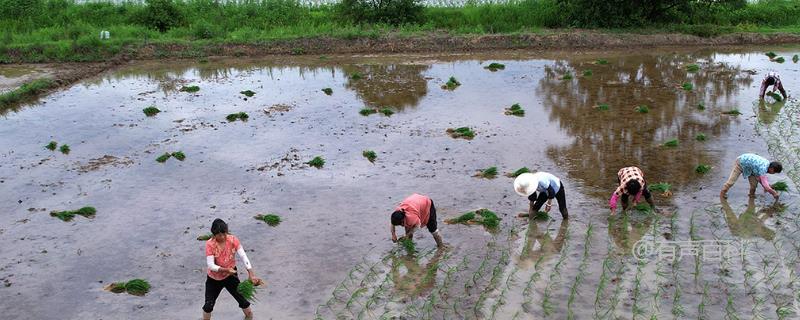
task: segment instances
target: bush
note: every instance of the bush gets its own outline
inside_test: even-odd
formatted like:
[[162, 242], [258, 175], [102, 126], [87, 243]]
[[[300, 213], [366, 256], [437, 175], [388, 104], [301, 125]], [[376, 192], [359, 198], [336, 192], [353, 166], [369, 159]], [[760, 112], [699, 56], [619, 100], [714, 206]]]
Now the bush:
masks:
[[423, 8], [420, 0], [386, 0], [382, 1], [376, 0], [342, 0], [336, 7], [336, 13], [338, 17], [346, 21], [358, 24], [367, 23], [383, 23], [393, 25], [399, 25], [419, 22], [422, 16]]
[[204, 20], [201, 20], [196, 22], [191, 25], [191, 35], [196, 39], [211, 39], [219, 36], [223, 33], [212, 24]]
[[183, 24], [183, 16], [174, 1], [175, 0], [146, 0], [146, 5], [143, 11], [140, 12], [140, 23], [150, 28], [154, 28], [163, 33], [172, 28]]

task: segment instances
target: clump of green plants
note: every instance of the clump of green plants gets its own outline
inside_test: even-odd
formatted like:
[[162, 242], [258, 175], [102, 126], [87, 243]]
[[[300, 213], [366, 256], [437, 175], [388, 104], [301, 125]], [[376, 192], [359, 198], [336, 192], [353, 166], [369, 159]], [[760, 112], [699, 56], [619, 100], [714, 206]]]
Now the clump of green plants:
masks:
[[699, 65], [695, 64], [690, 64], [686, 66], [686, 70], [691, 73], [698, 72], [700, 69]]
[[636, 112], [641, 113], [648, 113], [649, 111], [649, 107], [645, 105], [640, 105], [642, 106], [637, 106], [635, 109]]
[[226, 120], [230, 122], [236, 121], [237, 120], [246, 121], [249, 119], [249, 115], [247, 113], [243, 112], [239, 112], [237, 113], [233, 113], [226, 116]]
[[202, 241], [206, 241], [212, 238], [213, 236], [213, 234], [209, 233], [205, 234], [204, 234], [197, 237], [197, 240]]
[[648, 213], [652, 212], [652, 207], [651, 207], [647, 204], [643, 203], [639, 203], [633, 207], [634, 210], [643, 213]]
[[186, 157], [184, 153], [182, 151], [179, 151], [171, 153], [171, 156], [180, 161], [184, 161]]
[[147, 117], [151, 117], [156, 115], [161, 112], [157, 107], [153, 106], [149, 106], [145, 108], [144, 107], [143, 112]]
[[492, 72], [505, 69], [505, 65], [504, 64], [496, 63], [492, 62], [494, 63], [491, 63], [487, 66], [483, 68], [490, 70]]
[[71, 221], [77, 214], [84, 217], [89, 218], [93, 217], [96, 213], [96, 209], [93, 207], [83, 207], [77, 210], [57, 211], [51, 211], [50, 215], [59, 219], [63, 221]]
[[272, 226], [276, 226], [280, 224], [281, 220], [280, 216], [273, 214], [259, 214], [253, 217], [256, 219], [265, 222], [267, 225]]
[[671, 195], [671, 184], [664, 182], [658, 182], [660, 183], [648, 184], [648, 190], [652, 192], [659, 192], [663, 194], [661, 195]]
[[775, 92], [771, 92], [771, 91], [766, 94], [773, 98], [776, 102], [778, 102], [782, 101], [782, 96], [779, 94]]
[[595, 64], [600, 65], [607, 65], [608, 63], [608, 61], [604, 59], [597, 59], [595, 62]]
[[572, 80], [573, 78], [572, 74], [569, 71], [565, 73], [561, 78], [561, 80]]
[[737, 116], [743, 114], [737, 109], [732, 109], [732, 110], [721, 112], [722, 114], [726, 115], [730, 115]]
[[509, 173], [506, 174], [507, 177], [515, 178], [520, 175], [524, 173], [528, 173], [531, 172], [529, 168], [525, 167], [522, 167], [513, 172]]
[[403, 237], [403, 238], [398, 239], [398, 242], [403, 249], [409, 254], [414, 254], [416, 251], [415, 245], [412, 239], [407, 238]]
[[166, 162], [171, 156], [171, 154], [169, 153], [165, 153], [156, 158], [156, 160], [157, 162], [162, 163]]
[[698, 133], [695, 138], [698, 141], [705, 141], [707, 140], [707, 136], [703, 133]]
[[448, 223], [455, 224], [459, 223], [464, 224], [468, 223], [473, 220], [475, 219], [475, 212], [471, 211], [463, 214], [455, 218], [453, 218], [448, 220], [447, 219]]
[[517, 102], [510, 107], [505, 109], [505, 114], [508, 115], [518, 116], [521, 117], [525, 115], [525, 110], [521, 108], [521, 107]]
[[148, 293], [150, 288], [150, 284], [146, 281], [142, 279], [134, 279], [129, 281], [125, 284], [125, 288], [128, 294], [139, 296], [143, 296]]
[[394, 111], [389, 108], [381, 108], [379, 112], [384, 115], [388, 117], [394, 114]]
[[792, 60], [795, 64], [796, 63], [800, 60], [800, 55], [799, 57], [796, 53], [794, 56], [793, 54]]
[[251, 97], [255, 95], [257, 93], [251, 90], [246, 90], [244, 91], [239, 92], [247, 97]]
[[786, 182], [782, 181], [779, 181], [771, 185], [772, 189], [779, 191], [785, 192], [789, 191], [788, 185]]
[[680, 144], [679, 143], [677, 139], [672, 139], [670, 140], [669, 140], [662, 144], [666, 147], [676, 147]]
[[589, 77], [593, 75], [593, 71], [590, 69], [588, 69], [583, 71], [583, 76], [585, 77]]
[[779, 63], [783, 63], [785, 62], [785, 58], [781, 57], [780, 57], [773, 59], [773, 61]]
[[467, 212], [460, 216], [452, 219], [447, 220], [446, 222], [452, 224], [456, 223], [469, 224], [480, 224], [488, 228], [493, 229], [499, 226], [500, 218], [493, 211], [486, 209], [477, 209], [479, 210]]
[[113, 293], [123, 293], [126, 291], [125, 286], [126, 283], [124, 282], [120, 282], [118, 283], [116, 282], [111, 284], [107, 287], [109, 291], [110, 291]]
[[682, 89], [686, 90], [687, 91], [692, 91], [693, 89], [693, 84], [688, 82], [686, 82], [682, 84]]
[[331, 88], [323, 88], [322, 91], [323, 92], [327, 95], [332, 95], [333, 91]]
[[350, 75], [350, 79], [355, 80], [359, 80], [363, 78], [363, 76], [359, 73], [357, 72], [355, 72]]
[[178, 91], [183, 92], [194, 93], [199, 91], [200, 89], [200, 87], [195, 85], [196, 86], [184, 86]]
[[550, 219], [549, 215], [547, 212], [541, 211], [539, 211], [534, 214], [533, 219], [539, 221], [546, 221]]
[[473, 139], [475, 135], [474, 131], [468, 127], [460, 127], [455, 129], [451, 128], [447, 129], [446, 132], [453, 138], [463, 138], [469, 140]]
[[772, 60], [773, 59], [777, 56], [777, 54], [771, 51], [770, 52], [766, 52], [765, 55], [769, 57], [768, 58]]
[[325, 161], [322, 157], [318, 156], [316, 156], [310, 161], [305, 164], [307, 164], [318, 169], [323, 167], [325, 163]]
[[447, 82], [442, 87], [442, 89], [451, 90], [453, 90], [462, 84], [456, 79], [457, 78], [451, 76]]
[[365, 150], [362, 152], [362, 156], [366, 158], [369, 161], [373, 163], [377, 159], [377, 155], [375, 151], [369, 150]]
[[595, 108], [602, 111], [606, 111], [610, 109], [610, 107], [609, 105], [604, 103], [600, 103], [595, 106]]
[[238, 284], [237, 290], [247, 301], [252, 302], [257, 300], [255, 297], [257, 293], [257, 286], [249, 279], [242, 281]]
[[377, 113], [377, 110], [370, 108], [364, 108], [359, 111], [359, 113], [360, 115], [365, 116], [369, 116], [369, 115]]
[[57, 146], [57, 142], [55, 141], [51, 141], [44, 147], [47, 149], [51, 151], [52, 151], [56, 150]]
[[37, 79], [23, 84], [17, 89], [0, 94], [0, 109], [19, 102], [23, 100], [33, 98], [49, 89], [56, 87], [59, 83], [47, 78], [43, 78], [41, 79]]
[[695, 172], [700, 174], [704, 174], [710, 171], [711, 170], [711, 166], [703, 164], [696, 165]]
[[702, 102], [700, 102], [699, 104], [698, 102], [697, 109], [701, 111], [706, 109], [704, 108], [706, 108], [704, 103]]
[[495, 178], [498, 172], [496, 167], [493, 166], [482, 170], [475, 176], [491, 179]]
[[64, 144], [59, 147], [59, 151], [64, 154], [69, 154], [71, 150], [69, 145], [65, 144]]

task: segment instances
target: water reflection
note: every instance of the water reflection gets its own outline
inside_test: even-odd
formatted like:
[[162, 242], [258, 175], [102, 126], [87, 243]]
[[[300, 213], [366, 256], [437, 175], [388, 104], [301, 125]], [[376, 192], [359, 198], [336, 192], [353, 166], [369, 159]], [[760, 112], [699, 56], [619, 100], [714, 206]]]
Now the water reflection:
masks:
[[408, 255], [402, 256], [392, 255], [392, 259], [391, 278], [397, 291], [406, 295], [415, 297], [425, 295], [430, 292], [436, 283], [436, 278], [439, 268], [439, 261], [441, 260], [445, 250], [436, 250], [432, 258], [430, 258], [423, 268], [420, 264], [420, 259], [413, 255]]
[[785, 104], [785, 100], [779, 102], [767, 103], [763, 100], [760, 100], [758, 104], [757, 114], [758, 120], [761, 124], [766, 124], [768, 125], [773, 123], [784, 106]]
[[376, 108], [383, 107], [390, 107], [401, 109], [408, 107], [415, 107], [428, 92], [427, 81], [423, 74], [431, 66], [423, 65], [389, 64], [387, 65], [352, 65], [344, 67], [343, 71], [349, 76], [355, 73], [361, 74], [362, 79], [355, 79], [348, 77], [346, 88], [355, 91], [356, 95], [368, 106]]
[[640, 240], [649, 230], [655, 218], [654, 214], [643, 213], [633, 210], [626, 213], [609, 217], [608, 228], [608, 233], [610, 237], [614, 242], [620, 254], [627, 255], [632, 254], [632, 250], [635, 243]]
[[750, 197], [745, 211], [741, 214], [737, 215], [726, 199], [722, 199], [722, 210], [724, 214], [725, 220], [729, 228], [732, 235], [744, 239], [761, 238], [771, 242], [775, 235], [775, 231], [767, 227], [764, 223], [770, 216], [767, 210], [756, 210], [755, 197]]
[[[719, 111], [735, 107], [735, 96], [742, 87], [749, 86], [753, 80], [749, 73], [741, 72], [740, 67], [714, 62], [712, 54], [675, 54], [659, 56], [625, 56], [609, 60], [609, 65], [596, 65], [591, 61], [575, 59], [558, 60], [545, 69], [545, 76], [539, 82], [536, 92], [549, 112], [549, 119], [557, 122], [574, 140], [570, 145], [549, 147], [548, 155], [556, 164], [566, 169], [572, 179], [584, 180], [592, 195], [606, 197], [615, 185], [616, 172], [619, 168], [631, 165], [641, 166], [651, 182], [664, 181], [672, 183], [684, 183], [697, 177], [693, 169], [700, 163], [713, 165], [719, 161], [708, 152], [707, 144], [693, 139], [699, 132], [711, 137], [719, 137], [727, 131], [733, 118], [720, 116]], [[680, 142], [679, 148], [666, 148], [660, 144], [676, 137]], [[697, 73], [688, 73], [684, 65], [698, 62], [702, 67]], [[649, 105], [650, 112], [645, 114], [634, 112], [634, 108], [640, 105]], [[678, 87], [684, 82], [691, 82], [695, 89], [687, 93]], [[568, 71], [575, 75], [575, 80], [559, 80]], [[592, 107], [600, 104], [608, 104], [611, 109], [604, 111]], [[581, 76], [582, 71], [592, 69], [592, 76]], [[703, 103], [706, 111], [698, 110], [698, 103]]]
[[531, 219], [529, 222], [526, 237], [526, 241], [520, 254], [519, 263], [526, 267], [534, 265], [541, 261], [545, 261], [556, 254], [560, 252], [565, 242], [566, 233], [569, 225], [569, 220], [562, 220], [555, 238], [552, 238], [552, 234], [546, 229], [549, 224], [545, 226], [545, 233], [539, 230], [541, 223]]

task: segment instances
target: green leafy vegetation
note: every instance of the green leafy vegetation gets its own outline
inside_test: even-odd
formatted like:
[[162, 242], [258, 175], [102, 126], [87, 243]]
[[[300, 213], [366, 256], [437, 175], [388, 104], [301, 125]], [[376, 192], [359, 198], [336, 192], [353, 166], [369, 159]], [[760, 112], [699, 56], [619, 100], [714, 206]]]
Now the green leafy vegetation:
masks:
[[77, 210], [59, 211], [51, 211], [50, 215], [59, 219], [63, 221], [71, 221], [77, 214], [84, 217], [89, 218], [93, 217], [96, 213], [96, 209], [93, 207], [83, 207]]
[[635, 109], [636, 112], [641, 113], [649, 113], [649, 107], [645, 105], [640, 105], [642, 106], [637, 106]]
[[698, 72], [700, 69], [699, 65], [695, 64], [690, 64], [686, 66], [686, 68], [687, 72], [694, 73], [694, 72]]
[[789, 191], [788, 185], [786, 182], [782, 181], [779, 181], [771, 185], [772, 189], [779, 191], [785, 192]]
[[361, 73], [355, 72], [351, 74], [350, 77], [351, 80], [359, 80], [363, 78], [364, 77], [360, 74]]
[[389, 108], [383, 108], [378, 111], [385, 116], [390, 116], [394, 114], [394, 111]]
[[180, 161], [184, 161], [186, 157], [184, 153], [182, 151], [179, 151], [171, 153], [171, 156]]
[[766, 52], [765, 54], [770, 60], [774, 59], [777, 55], [777, 54], [771, 51], [770, 52]]
[[600, 65], [607, 65], [608, 63], [608, 61], [604, 59], [597, 59], [595, 62], [595, 64]]
[[457, 224], [459, 223], [464, 224], [469, 222], [475, 219], [475, 212], [467, 212], [455, 218], [450, 219], [449, 218], [448, 223]]
[[69, 154], [71, 150], [70, 146], [66, 144], [64, 144], [59, 147], [59, 151], [64, 154]]
[[57, 146], [57, 142], [55, 141], [51, 141], [44, 147], [47, 149], [51, 151], [52, 151], [56, 150]]
[[588, 69], [583, 71], [583, 76], [585, 77], [589, 77], [593, 75], [593, 71], [590, 69]]
[[701, 111], [705, 110], [705, 108], [706, 108], [704, 103], [702, 103], [704, 102], [698, 103], [697, 108], [697, 109]]
[[255, 95], [256, 93], [256, 92], [249, 90], [244, 90], [246, 91], [241, 91], [240, 94], [242, 94], [246, 96], [247, 97], [251, 97]]
[[128, 293], [132, 295], [140, 296], [144, 296], [145, 294], [149, 292], [151, 286], [148, 282], [142, 279], [134, 279], [129, 281], [125, 284], [125, 288]]
[[370, 108], [364, 108], [359, 111], [359, 113], [360, 115], [365, 116], [369, 116], [369, 115], [377, 113], [377, 110]]
[[452, 75], [447, 82], [442, 87], [442, 89], [451, 90], [453, 90], [462, 84], [454, 77]]
[[730, 115], [737, 116], [743, 114], [737, 109], [732, 109], [728, 111], [720, 112], [724, 115]]
[[365, 150], [362, 152], [362, 156], [366, 158], [369, 161], [373, 163], [377, 159], [377, 155], [375, 151], [369, 150]]
[[465, 224], [480, 224], [490, 229], [497, 228], [501, 219], [497, 216], [495, 212], [487, 209], [477, 209], [479, 210], [472, 211], [465, 213], [458, 217], [452, 219], [446, 220], [447, 223], [454, 224], [458, 223]]
[[447, 129], [446, 132], [453, 138], [463, 138], [469, 140], [473, 139], [475, 136], [475, 132], [471, 129], [468, 127], [460, 127], [455, 129], [451, 128]]
[[398, 240], [398, 244], [410, 255], [415, 253], [416, 252], [416, 248], [413, 239], [403, 237], [399, 239]]
[[686, 90], [687, 91], [692, 91], [693, 89], [693, 84], [688, 82], [686, 82], [682, 84], [682, 89]]
[[521, 117], [525, 115], [525, 110], [521, 108], [521, 107], [517, 102], [510, 107], [505, 109], [505, 114], [508, 115], [518, 116]]
[[272, 226], [276, 226], [280, 224], [281, 220], [280, 216], [273, 214], [260, 214], [253, 217], [256, 219], [265, 222], [267, 225]]
[[[57, 87], [57, 83], [49, 78], [43, 78], [41, 79], [37, 79], [23, 84], [19, 87], [17, 89], [2, 93], [0, 93], [0, 112], [14, 105], [29, 99], [32, 99], [36, 97], [50, 89]], [[0, 44], [0, 63], [3, 59], [2, 57], [3, 45]], [[2, 10], [0, 7], [0, 13]]]
[[325, 163], [325, 161], [322, 157], [318, 156], [315, 156], [311, 161], [307, 162], [307, 164], [318, 169], [323, 167]]
[[162, 111], [157, 108], [158, 107], [153, 106], [149, 106], [145, 108], [144, 107], [143, 112], [146, 116], [151, 117], [156, 115]]
[[184, 86], [178, 91], [183, 92], [194, 93], [199, 91], [200, 89], [200, 87], [195, 85], [191, 86]]
[[198, 236], [197, 239], [199, 241], [206, 241], [212, 238], [213, 236], [213, 234], [209, 233]]
[[781, 57], [780, 57], [773, 59], [773, 61], [779, 63], [783, 63], [785, 62], [785, 58]]
[[573, 78], [572, 74], [570, 73], [572, 72], [567, 72], [563, 75], [562, 75], [561, 79], [564, 80], [572, 80]]
[[485, 178], [491, 179], [495, 178], [498, 172], [497, 167], [493, 166], [482, 170], [476, 175], [483, 178]]
[[782, 95], [775, 92], [770, 92], [772, 91], [768, 92], [767, 91], [767, 95], [771, 97], [777, 102], [779, 102], [783, 100], [782, 97]]
[[249, 119], [249, 115], [247, 113], [243, 112], [239, 112], [237, 113], [233, 113], [226, 116], [226, 120], [230, 122], [236, 121], [237, 120], [246, 121]]
[[800, 55], [799, 57], [796, 53], [795, 55], [793, 55], [792, 59], [793, 63], [798, 63], [796, 62], [800, 61]]
[[249, 279], [240, 282], [237, 288], [238, 293], [242, 295], [247, 301], [251, 302], [257, 301], [256, 297], [257, 291], [257, 286]]
[[703, 133], [698, 133], [695, 138], [698, 141], [705, 141], [707, 140], [707, 136]]
[[534, 214], [533, 219], [539, 221], [546, 221], [550, 219], [550, 217], [548, 213], [543, 211], [539, 211]]
[[610, 109], [610, 107], [609, 105], [604, 103], [599, 103], [601, 104], [597, 104], [595, 107], [597, 110], [606, 111]]
[[660, 183], [648, 184], [648, 190], [654, 192], [658, 192], [665, 193], [671, 191], [671, 184], [664, 182], [658, 182]]
[[171, 156], [171, 154], [169, 153], [165, 153], [156, 158], [156, 160], [157, 162], [162, 163], [166, 162]]
[[676, 147], [680, 144], [679, 143], [677, 139], [672, 139], [663, 143], [664, 146], [667, 147]]
[[323, 88], [322, 91], [323, 92], [327, 95], [332, 95], [333, 91], [331, 88]]
[[703, 164], [696, 165], [695, 172], [700, 174], [704, 174], [710, 171], [711, 170], [711, 166]]
[[487, 66], [483, 68], [490, 70], [492, 72], [505, 69], [505, 65], [504, 64], [496, 63], [492, 62], [494, 63], [491, 63]]
[[643, 213], [650, 213], [652, 212], [652, 208], [647, 204], [643, 203], [636, 204], [633, 208], [635, 211]]
[[512, 178], [515, 178], [520, 175], [524, 173], [529, 173], [531, 172], [529, 168], [525, 167], [522, 167], [513, 172], [512, 172], [505, 175]]

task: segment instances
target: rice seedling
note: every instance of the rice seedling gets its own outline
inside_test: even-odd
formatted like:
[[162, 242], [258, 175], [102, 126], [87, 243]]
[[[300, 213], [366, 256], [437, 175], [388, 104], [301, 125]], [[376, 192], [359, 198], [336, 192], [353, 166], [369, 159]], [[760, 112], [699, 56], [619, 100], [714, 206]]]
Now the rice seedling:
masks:
[[688, 82], [684, 82], [681, 87], [686, 91], [692, 91], [693, 89], [693, 84]]
[[672, 139], [663, 143], [663, 146], [668, 147], [676, 147], [680, 144], [679, 143], [677, 139]]
[[772, 189], [776, 190], [777, 191], [788, 192], [789, 190], [788, 185], [786, 182], [782, 181], [779, 181], [771, 185]]
[[447, 129], [446, 132], [453, 138], [463, 138], [469, 140], [473, 139], [475, 137], [475, 133], [471, 128], [467, 127], [460, 127], [455, 129], [451, 128]]
[[371, 150], [365, 150], [363, 151], [362, 152], [362, 156], [372, 163], [376, 160], [377, 156], [376, 152], [375, 152]]
[[686, 66], [686, 70], [691, 73], [693, 73], [699, 71], [700, 69], [699, 65], [695, 64], [690, 64]]
[[394, 111], [389, 108], [381, 108], [379, 112], [385, 116], [389, 117], [390, 116], [394, 114]]
[[237, 113], [233, 113], [226, 116], [226, 120], [230, 122], [232, 122], [238, 120], [247, 121], [245, 120], [249, 119], [249, 115], [247, 113], [243, 112], [239, 112]]
[[574, 319], [575, 317], [573, 310], [572, 310], [575, 298], [579, 294], [578, 289], [585, 278], [586, 272], [586, 268], [588, 265], [589, 256], [591, 245], [591, 239], [593, 231], [593, 225], [591, 222], [587, 228], [583, 243], [584, 249], [582, 258], [578, 268], [578, 272], [572, 285], [570, 288], [570, 293], [567, 304], [567, 319]]
[[175, 158], [180, 161], [184, 161], [186, 157], [184, 153], [182, 151], [179, 151], [171, 153], [171, 156]]
[[50, 215], [59, 219], [66, 222], [71, 221], [77, 214], [86, 218], [92, 218], [96, 213], [96, 209], [93, 207], [83, 207], [77, 210], [55, 211], [51, 211]]
[[796, 53], [794, 56], [793, 54], [792, 60], [795, 64], [796, 63], [800, 60], [800, 55], [799, 57]]
[[642, 203], [639, 203], [633, 207], [634, 210], [641, 213], [646, 213], [648, 214], [652, 212], [652, 206], [651, 208], [649, 204]]
[[200, 87], [195, 85], [196, 86], [184, 86], [178, 91], [183, 92], [194, 93], [199, 91], [200, 89]]
[[280, 216], [274, 214], [270, 214], [262, 215], [264, 214], [259, 214], [253, 217], [256, 219], [264, 222], [268, 225], [273, 227], [278, 225], [282, 222]]
[[157, 162], [162, 163], [166, 162], [171, 156], [171, 154], [169, 153], [165, 153], [156, 158], [156, 160]]
[[330, 96], [331, 94], [332, 96], [333, 90], [330, 88], [323, 88], [321, 91], [325, 93], [325, 94]]
[[610, 107], [609, 105], [604, 103], [599, 103], [601, 104], [597, 104], [595, 107], [597, 110], [606, 111], [610, 109]]
[[522, 167], [511, 173], [507, 173], [506, 176], [511, 178], [515, 178], [520, 175], [524, 173], [528, 173], [531, 172], [529, 168], [525, 167]]
[[658, 182], [660, 183], [648, 184], [648, 190], [652, 192], [661, 192], [663, 196], [667, 196], [671, 195], [671, 184], [664, 182]]
[[561, 78], [561, 80], [572, 80], [573, 78], [572, 74], [570, 73], [572, 72], [566, 72]]
[[734, 109], [728, 111], [720, 112], [724, 115], [730, 115], [737, 116], [742, 114], [739, 110], [734, 108]]
[[480, 170], [480, 171], [476, 176], [484, 178], [491, 179], [495, 178], [497, 174], [497, 167], [493, 167], [495, 166]]
[[151, 286], [148, 282], [142, 279], [134, 279], [125, 283], [125, 288], [128, 294], [139, 296], [143, 296], [148, 293]]
[[676, 318], [683, 318], [685, 315], [685, 309], [680, 300], [682, 291], [681, 292], [681, 287], [679, 282], [675, 282], [675, 291], [673, 295], [673, 306], [671, 312]]
[[490, 229], [493, 229], [499, 226], [499, 221], [501, 220], [496, 214], [496, 213], [487, 209], [478, 209], [478, 210], [465, 213], [458, 217], [452, 219], [446, 220], [447, 223], [452, 224], [460, 223], [463, 224], [480, 224]]
[[521, 107], [517, 102], [510, 107], [505, 109], [505, 114], [508, 115], [518, 116], [521, 117], [525, 115], [525, 110], [521, 108]]
[[541, 221], [546, 221], [550, 219], [549, 214], [546, 212], [542, 211], [538, 211], [533, 217], [534, 220]]
[[711, 166], [703, 164], [696, 165], [695, 172], [700, 174], [704, 174], [710, 171], [711, 170]]
[[696, 140], [699, 141], [705, 141], [707, 140], [707, 136], [703, 133], [698, 133], [695, 137]]
[[364, 77], [360, 74], [361, 73], [355, 72], [351, 74], [350, 77], [351, 80], [359, 80], [363, 78]]
[[115, 282], [113, 283], [112, 283], [108, 286], [106, 288], [113, 293], [124, 293], [126, 290], [125, 286], [126, 282]]
[[243, 296], [247, 301], [252, 302], [257, 301], [256, 297], [257, 291], [257, 286], [249, 279], [240, 282], [237, 288], [237, 292]]
[[608, 63], [608, 61], [604, 59], [597, 59], [595, 62], [595, 64], [600, 65], [607, 65]]
[[588, 69], [583, 71], [583, 76], [586, 77], [591, 77], [593, 75], [593, 71], [590, 69]]
[[369, 115], [377, 113], [377, 110], [370, 108], [362, 108], [359, 112], [360, 115], [365, 116], [369, 116]]
[[697, 109], [701, 111], [705, 110], [705, 108], [706, 108], [704, 103], [702, 102], [700, 102], [699, 104], [698, 102]]
[[783, 101], [782, 100], [782, 96], [779, 94], [775, 92], [770, 92], [772, 91], [768, 92], [767, 91], [767, 95], [771, 97], [777, 102]]
[[251, 97], [255, 95], [257, 93], [251, 90], [244, 90], [246, 91], [241, 91], [240, 94], [242, 94], [246, 96], [247, 97]]
[[213, 234], [209, 233], [205, 234], [203, 234], [197, 237], [197, 240], [200, 241], [206, 241], [212, 238], [213, 236]]
[[59, 147], [59, 151], [63, 154], [69, 154], [71, 150], [69, 145], [65, 144], [64, 144]]
[[325, 162], [325, 160], [320, 156], [316, 156], [310, 161], [305, 163], [307, 164], [318, 169], [322, 168], [324, 166]]
[[456, 79], [457, 78], [451, 76], [447, 82], [442, 87], [442, 89], [451, 90], [453, 90], [462, 84]]
[[786, 60], [782, 57], [778, 57], [772, 60], [775, 62], [780, 63], [784, 63], [785, 61]]
[[649, 107], [645, 105], [640, 105], [642, 106], [637, 106], [635, 109], [636, 112], [641, 113], [648, 113], [649, 111]]
[[769, 59], [774, 59], [777, 55], [777, 54], [771, 51], [770, 52], [766, 52], [765, 55], [768, 56]]
[[709, 284], [707, 280], [706, 282], [704, 282], [703, 290], [700, 303], [698, 306], [698, 319], [707, 319], [707, 314], [706, 307], [709, 302], [710, 299], [708, 290]]
[[484, 68], [489, 70], [493, 72], [500, 70], [504, 70], [505, 69], [505, 65], [504, 64], [496, 63], [492, 62], [494, 63], [490, 63], [488, 66], [484, 67]]
[[157, 107], [153, 106], [149, 106], [145, 108], [144, 107], [143, 112], [147, 117], [151, 117], [156, 115], [161, 112]]
[[54, 151], [57, 147], [57, 142], [55, 141], [51, 141], [44, 147], [47, 149], [51, 151]]
[[474, 220], [475, 218], [475, 213], [471, 211], [470, 211], [459, 216], [448, 220], [448, 223], [455, 224], [461, 223], [464, 224]]

